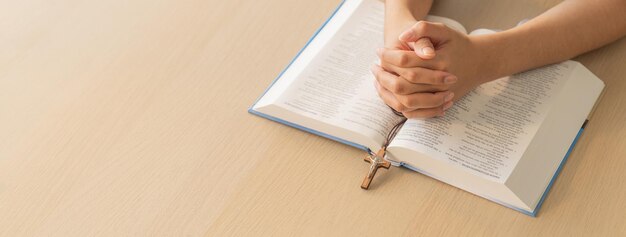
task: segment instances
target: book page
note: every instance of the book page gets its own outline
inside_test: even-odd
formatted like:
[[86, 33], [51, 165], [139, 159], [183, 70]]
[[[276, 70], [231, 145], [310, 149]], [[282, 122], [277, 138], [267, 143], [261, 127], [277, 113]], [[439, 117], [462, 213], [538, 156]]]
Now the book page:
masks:
[[[399, 132], [390, 145], [390, 152], [394, 146], [407, 148], [454, 165], [469, 172], [493, 181], [502, 182], [506, 181], [523, 154], [550, 109], [551, 103], [558, 94], [576, 65], [566, 62], [529, 71], [483, 84], [468, 94], [447, 111], [445, 117], [422, 120], [409, 120]], [[410, 163], [411, 157], [393, 157]]]
[[401, 118], [393, 114], [389, 107], [379, 98], [373, 84], [375, 79], [369, 69], [377, 60], [375, 49], [383, 45], [383, 31], [384, 5], [380, 2], [372, 0], [361, 1], [359, 6], [341, 28], [298, 76], [297, 80], [281, 95], [277, 103], [286, 109], [311, 118], [364, 134], [382, 144], [388, 132]]

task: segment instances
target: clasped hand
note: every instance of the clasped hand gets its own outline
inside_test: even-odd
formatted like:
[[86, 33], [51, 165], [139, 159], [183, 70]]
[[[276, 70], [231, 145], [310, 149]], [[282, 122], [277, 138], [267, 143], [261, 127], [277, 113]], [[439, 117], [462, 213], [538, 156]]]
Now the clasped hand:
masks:
[[379, 95], [385, 103], [408, 118], [427, 118], [445, 115], [446, 110], [450, 108], [454, 102], [482, 83], [479, 74], [484, 63], [478, 45], [468, 36], [449, 28], [443, 24], [420, 21], [398, 36], [398, 40], [410, 48], [381, 48], [376, 51], [382, 65], [373, 65], [371, 69], [376, 78], [375, 85]]

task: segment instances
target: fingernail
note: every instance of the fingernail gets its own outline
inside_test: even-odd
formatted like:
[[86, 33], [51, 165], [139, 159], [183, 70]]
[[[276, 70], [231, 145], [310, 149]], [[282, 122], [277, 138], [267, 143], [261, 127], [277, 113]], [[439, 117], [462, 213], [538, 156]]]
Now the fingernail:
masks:
[[458, 80], [458, 78], [454, 76], [448, 76], [444, 78], [444, 83], [447, 84], [453, 84], [457, 82]]
[[454, 92], [453, 94], [452, 92], [448, 94], [444, 99], [445, 102], [451, 101], [454, 97]]
[[425, 47], [421, 49], [421, 50], [424, 55], [431, 56], [435, 55], [435, 52], [433, 48], [429, 47]]
[[443, 108], [444, 111], [449, 109], [451, 106], [452, 108], [453, 102], [451, 101], [447, 103], [446, 103]]
[[382, 48], [378, 48], [376, 51], [376, 52], [379, 58], [380, 56], [381, 58], [384, 49]]
[[375, 74], [376, 70], [377, 70], [377, 66], [375, 64], [371, 66], [370, 69], [373, 74]]

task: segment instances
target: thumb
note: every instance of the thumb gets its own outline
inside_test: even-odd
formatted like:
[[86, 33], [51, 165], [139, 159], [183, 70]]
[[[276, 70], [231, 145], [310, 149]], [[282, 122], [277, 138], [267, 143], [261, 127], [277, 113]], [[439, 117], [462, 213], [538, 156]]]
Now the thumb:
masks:
[[428, 59], [432, 59], [436, 56], [435, 49], [432, 42], [431, 42], [430, 38], [424, 37], [425, 38], [421, 38], [411, 45], [413, 49], [417, 55], [419, 57], [426, 60]]
[[411, 27], [400, 34], [399, 39], [402, 42], [416, 42], [422, 38], [426, 37], [436, 44], [440, 42], [444, 41], [448, 39], [450, 34], [450, 29], [443, 24], [439, 23], [435, 23], [424, 21], [419, 21]]

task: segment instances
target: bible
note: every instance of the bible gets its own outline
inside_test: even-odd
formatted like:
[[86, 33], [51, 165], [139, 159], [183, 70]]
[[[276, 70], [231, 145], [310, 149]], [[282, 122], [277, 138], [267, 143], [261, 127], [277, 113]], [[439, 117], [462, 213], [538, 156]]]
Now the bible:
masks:
[[[396, 128], [405, 118], [397, 115], [379, 98], [373, 85], [375, 79], [368, 68], [377, 61], [375, 49], [383, 45], [384, 4], [376, 0], [345, 0], [335, 11], [249, 110], [250, 113], [368, 151], [372, 165], [388, 167], [385, 163], [413, 170], [531, 216], [535, 216], [551, 186], [581, 133], [605, 84], [577, 61], [568, 61], [539, 68], [503, 78], [481, 85], [462, 98], [441, 117], [421, 120], [412, 118]], [[441, 22], [458, 31], [468, 33], [461, 24], [443, 17], [430, 16], [425, 20]], [[468, 34], [489, 34], [489, 30], [477, 30]], [[384, 145], [387, 152], [381, 157], [378, 152]], [[392, 138], [388, 136], [392, 130], [397, 130]], [[355, 178], [355, 186], [359, 184]]]

